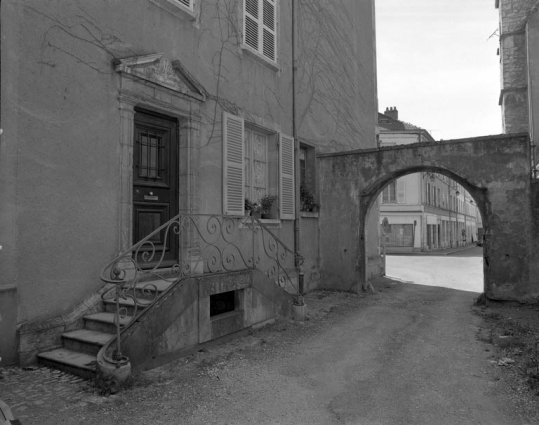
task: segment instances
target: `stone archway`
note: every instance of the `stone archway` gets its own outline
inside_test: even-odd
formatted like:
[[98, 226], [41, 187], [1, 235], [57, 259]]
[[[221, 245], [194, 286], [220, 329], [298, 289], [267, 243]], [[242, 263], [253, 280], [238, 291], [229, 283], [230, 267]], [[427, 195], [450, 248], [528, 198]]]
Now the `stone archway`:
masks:
[[[378, 228], [372, 223], [367, 223], [368, 212], [381, 190], [394, 179], [414, 172], [431, 171], [446, 175], [461, 184], [475, 199], [482, 215], [486, 236], [484, 270], [486, 295], [491, 299], [529, 301], [536, 300], [539, 295], [539, 286], [531, 279], [537, 271], [539, 260], [535, 239], [534, 211], [537, 207], [536, 185], [532, 184], [530, 146], [528, 135], [507, 135], [448, 141], [437, 143], [423, 143], [324, 155], [319, 156], [321, 199], [320, 219], [322, 246], [322, 269], [326, 278], [325, 287], [360, 291], [372, 274], [370, 267], [376, 247], [367, 244], [366, 239], [377, 240]], [[343, 213], [343, 205], [348, 206]]]

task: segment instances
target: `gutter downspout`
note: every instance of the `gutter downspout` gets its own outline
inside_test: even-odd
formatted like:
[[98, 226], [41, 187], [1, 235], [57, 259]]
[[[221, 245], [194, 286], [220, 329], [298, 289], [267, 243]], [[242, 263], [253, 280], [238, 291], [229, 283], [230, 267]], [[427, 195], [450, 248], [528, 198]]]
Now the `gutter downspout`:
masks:
[[292, 13], [292, 120], [294, 144], [295, 188], [295, 208], [294, 231], [294, 250], [296, 254], [295, 265], [298, 277], [298, 287], [297, 285], [298, 296], [304, 292], [304, 276], [301, 262], [298, 257], [301, 248], [300, 241], [300, 226], [301, 222], [300, 209], [300, 145], [298, 137], [296, 113], [296, 91], [297, 69], [298, 69], [296, 53], [296, 40], [297, 16], [296, 1], [291, 1]]

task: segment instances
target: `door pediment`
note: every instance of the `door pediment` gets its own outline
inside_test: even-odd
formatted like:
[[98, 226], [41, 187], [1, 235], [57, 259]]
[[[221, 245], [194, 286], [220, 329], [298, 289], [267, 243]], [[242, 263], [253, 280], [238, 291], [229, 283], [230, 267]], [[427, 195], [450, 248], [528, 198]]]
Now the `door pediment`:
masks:
[[140, 78], [166, 88], [201, 101], [205, 101], [207, 96], [207, 92], [202, 86], [186, 69], [178, 59], [171, 62], [160, 53], [151, 55], [130, 57], [118, 60], [114, 70], [125, 75]]

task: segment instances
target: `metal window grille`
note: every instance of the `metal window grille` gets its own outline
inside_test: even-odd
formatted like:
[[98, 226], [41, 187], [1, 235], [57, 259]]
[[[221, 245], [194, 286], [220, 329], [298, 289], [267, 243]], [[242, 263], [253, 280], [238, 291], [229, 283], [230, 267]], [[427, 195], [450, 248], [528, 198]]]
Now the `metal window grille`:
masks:
[[156, 133], [149, 131], [144, 131], [139, 133], [139, 138], [137, 141], [139, 152], [139, 163], [135, 165], [138, 169], [138, 174], [140, 178], [158, 180], [162, 180], [164, 168], [163, 159], [164, 143], [163, 138]]

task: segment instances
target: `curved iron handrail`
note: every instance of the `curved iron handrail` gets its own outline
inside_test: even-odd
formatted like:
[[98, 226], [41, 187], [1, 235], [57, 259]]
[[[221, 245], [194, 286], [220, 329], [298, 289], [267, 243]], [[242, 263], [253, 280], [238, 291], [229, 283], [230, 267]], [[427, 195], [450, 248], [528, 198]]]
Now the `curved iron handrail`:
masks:
[[[264, 223], [254, 217], [212, 215], [208, 214], [178, 214], [128, 249], [120, 254], [103, 268], [100, 277], [103, 282], [115, 284], [115, 288], [102, 295], [103, 300], [114, 299], [116, 305], [115, 320], [116, 335], [102, 348], [104, 360], [118, 366], [128, 362], [121, 349], [121, 335], [123, 330], [140, 316], [142, 308], [148, 308], [160, 298], [156, 285], [150, 282], [151, 278], [169, 282], [171, 287], [180, 283], [184, 278], [200, 273], [214, 273], [254, 268], [260, 270], [282, 287], [289, 285], [295, 290], [295, 302], [299, 303], [303, 302], [298, 286], [291, 279], [285, 264], [293, 259], [293, 267], [300, 267], [304, 259], [285, 245]], [[163, 269], [167, 247], [173, 243], [178, 243], [179, 257], [177, 261]], [[127, 308], [121, 306], [121, 299], [131, 301], [134, 312], [131, 319], [127, 321], [128, 314]], [[116, 347], [111, 358], [107, 353], [113, 339], [116, 339]], [[156, 237], [162, 241], [161, 247], [156, 244]]]

